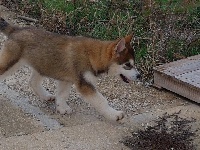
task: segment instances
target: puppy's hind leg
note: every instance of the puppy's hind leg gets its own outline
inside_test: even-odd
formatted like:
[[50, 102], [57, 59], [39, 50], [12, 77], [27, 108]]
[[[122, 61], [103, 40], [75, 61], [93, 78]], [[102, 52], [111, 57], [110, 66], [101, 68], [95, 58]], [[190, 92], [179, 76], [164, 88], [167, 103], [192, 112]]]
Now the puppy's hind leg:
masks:
[[38, 96], [43, 100], [51, 100], [55, 99], [55, 96], [52, 95], [45, 90], [42, 85], [43, 78], [36, 70], [32, 69], [32, 72], [31, 77], [29, 82], [30, 86], [33, 90], [37, 96]]
[[17, 70], [18, 70], [21, 65], [21, 61], [20, 58], [21, 54], [21, 50], [18, 44], [14, 41], [7, 41], [2, 48], [0, 52], [0, 80], [2, 80], [6, 78], [8, 76], [12, 74]]
[[2, 81], [8, 77], [8, 76], [13, 75], [16, 71], [20, 69], [20, 67], [24, 65], [22, 61], [20, 61], [18, 62], [11, 67], [0, 75], [0, 81]]
[[71, 114], [72, 110], [67, 104], [66, 101], [69, 97], [71, 87], [72, 83], [70, 82], [58, 81], [58, 85], [56, 97], [56, 108], [57, 112], [59, 112], [61, 114], [66, 114], [64, 113]]

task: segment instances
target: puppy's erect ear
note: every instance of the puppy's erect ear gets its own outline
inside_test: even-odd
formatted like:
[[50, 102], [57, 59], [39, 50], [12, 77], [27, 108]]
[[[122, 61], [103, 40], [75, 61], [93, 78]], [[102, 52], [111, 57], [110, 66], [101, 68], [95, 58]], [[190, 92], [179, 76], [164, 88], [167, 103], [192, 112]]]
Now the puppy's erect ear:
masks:
[[131, 34], [125, 37], [125, 41], [126, 43], [130, 43], [133, 37], [133, 33], [131, 33]]
[[123, 39], [119, 40], [114, 49], [115, 51], [116, 56], [119, 57], [121, 52], [124, 50], [125, 50], [126, 47], [125, 46], [126, 43], [125, 38], [121, 38]]

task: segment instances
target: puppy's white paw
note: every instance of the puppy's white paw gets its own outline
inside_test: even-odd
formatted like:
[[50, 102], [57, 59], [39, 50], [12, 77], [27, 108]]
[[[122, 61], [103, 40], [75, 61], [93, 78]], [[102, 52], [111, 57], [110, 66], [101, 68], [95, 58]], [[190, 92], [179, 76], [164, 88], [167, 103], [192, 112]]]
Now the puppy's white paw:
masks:
[[53, 95], [49, 95], [51, 94], [45, 96], [42, 98], [46, 101], [55, 101], [56, 97]]
[[110, 108], [108, 112], [107, 110], [107, 113], [103, 115], [106, 117], [106, 118], [112, 121], [121, 121], [125, 116], [125, 115], [123, 111], [118, 111], [112, 108]]
[[123, 111], [117, 111], [117, 113], [115, 117], [116, 122], [117, 121], [121, 121], [120, 120], [124, 119], [125, 115]]
[[62, 105], [57, 104], [56, 107], [56, 111], [61, 114], [71, 114], [72, 113], [72, 109], [66, 104]]

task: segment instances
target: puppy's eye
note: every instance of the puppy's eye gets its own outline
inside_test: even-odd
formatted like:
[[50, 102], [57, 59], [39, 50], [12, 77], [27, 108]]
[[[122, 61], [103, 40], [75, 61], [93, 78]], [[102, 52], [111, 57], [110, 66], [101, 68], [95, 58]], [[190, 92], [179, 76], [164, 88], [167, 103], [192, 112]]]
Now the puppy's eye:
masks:
[[123, 67], [123, 68], [127, 70], [131, 70], [133, 67], [129, 62], [127, 63], [125, 63]]
[[126, 65], [125, 66], [129, 67], [133, 67], [132, 66], [129, 62], [124, 64]]

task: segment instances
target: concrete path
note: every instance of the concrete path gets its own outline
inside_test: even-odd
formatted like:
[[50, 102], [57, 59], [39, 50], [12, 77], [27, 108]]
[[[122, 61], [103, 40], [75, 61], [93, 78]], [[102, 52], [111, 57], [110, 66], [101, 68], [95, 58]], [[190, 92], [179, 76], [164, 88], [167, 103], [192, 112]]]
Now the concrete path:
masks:
[[94, 121], [90, 123], [86, 123], [82, 125], [75, 125], [71, 127], [62, 127], [62, 125], [54, 119], [42, 112], [39, 108], [35, 107], [28, 103], [25, 98], [19, 95], [15, 92], [7, 88], [5, 84], [0, 84], [0, 91], [1, 95], [0, 108], [0, 147], [1, 150], [38, 150], [43, 149], [60, 150], [64, 149], [71, 150], [106, 150], [104, 149], [116, 150], [127, 149], [118, 141], [122, 140], [123, 135], [127, 135], [128, 129], [122, 125], [104, 121]]
[[99, 122], [95, 122], [83, 125], [76, 126], [68, 128], [68, 127], [63, 128], [58, 130], [53, 130], [34, 134], [15, 137], [3, 138], [0, 139], [0, 149], [3, 150], [43, 150], [85, 150], [125, 150], [126, 148], [119, 142], [123, 136], [124, 135], [128, 135], [123, 133], [127, 130], [125, 130], [121, 127], [117, 126], [113, 126], [113, 125], [98, 121]]
[[[188, 118], [195, 118], [197, 121], [193, 125], [192, 123], [193, 129], [198, 129], [200, 124], [200, 113], [199, 106], [195, 104], [190, 104], [182, 106], [179, 106], [163, 110], [159, 109], [150, 111], [146, 113], [139, 114], [126, 119], [123, 124], [118, 124], [105, 121], [94, 121], [80, 125], [76, 125], [69, 127], [64, 127], [55, 120], [50, 117], [45, 115], [42, 111], [27, 103], [25, 98], [19, 95], [15, 92], [6, 88], [6, 84], [0, 84], [0, 93], [2, 93], [0, 97], [1, 101], [0, 102], [1, 109], [0, 114], [1, 119], [0, 124], [0, 149], [3, 150], [59, 150], [118, 150], [128, 150], [120, 141], [126, 136], [130, 134], [130, 131], [135, 131], [144, 128], [145, 124], [151, 124], [158, 116], [162, 116], [166, 112], [170, 114], [181, 111], [180, 116]], [[196, 144], [200, 143], [200, 138], [196, 136], [195, 142]], [[51, 125], [56, 123], [56, 127]], [[199, 132], [196, 134], [199, 135]], [[197, 147], [200, 149], [200, 146]], [[37, 112], [36, 114], [35, 108]]]

